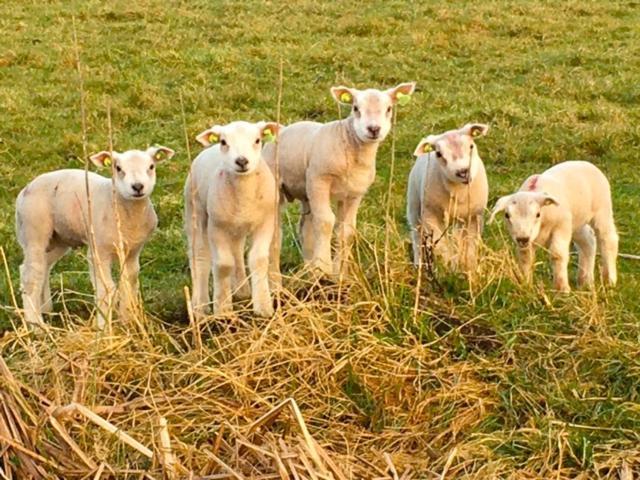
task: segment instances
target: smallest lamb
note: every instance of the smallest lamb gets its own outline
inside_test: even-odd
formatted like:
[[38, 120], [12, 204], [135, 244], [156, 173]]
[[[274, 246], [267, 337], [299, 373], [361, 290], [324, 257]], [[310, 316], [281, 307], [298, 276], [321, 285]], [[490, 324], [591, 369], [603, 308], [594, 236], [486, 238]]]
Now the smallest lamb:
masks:
[[536, 245], [548, 248], [553, 264], [554, 288], [562, 292], [569, 292], [568, 269], [571, 240], [575, 242], [579, 255], [578, 285], [593, 285], [596, 250], [596, 237], [600, 247], [602, 275], [605, 282], [612, 286], [617, 282], [616, 259], [618, 251], [618, 238], [614, 222], [609, 181], [597, 167], [587, 161], [568, 161], [554, 166], [541, 174], [530, 176], [516, 193], [502, 197], [497, 202], [491, 216], [490, 223], [499, 212], [503, 211], [509, 232], [517, 246], [519, 264], [526, 281], [531, 281]]
[[16, 203], [16, 224], [18, 240], [24, 252], [24, 261], [20, 268], [21, 286], [26, 322], [32, 325], [43, 325], [42, 312], [51, 312], [52, 304], [49, 283], [50, 272], [56, 262], [71, 248], [87, 245], [91, 280], [95, 290], [98, 328], [103, 328], [115, 291], [111, 268], [113, 261], [123, 258], [121, 267], [124, 283], [120, 300], [121, 313], [125, 313], [137, 297], [140, 252], [157, 224], [157, 217], [150, 199], [156, 180], [156, 164], [173, 156], [174, 150], [159, 146], [142, 150], [131, 150], [123, 153], [103, 151], [90, 157], [91, 161], [99, 167], [110, 167], [113, 178], [106, 178], [94, 173], [78, 169], [65, 169], [42, 174], [29, 183], [18, 195]]
[[[411, 232], [414, 265], [418, 267], [422, 261], [422, 246], [425, 239], [433, 246], [435, 254], [452, 266], [461, 266], [463, 270], [470, 271], [476, 266], [477, 244], [483, 229], [483, 213], [488, 201], [488, 183], [484, 165], [479, 155], [474, 139], [486, 135], [489, 129], [489, 125], [473, 123], [438, 135], [430, 135], [420, 141], [414, 153], [417, 159], [409, 175], [407, 197], [407, 217]], [[461, 244], [454, 248], [446, 234], [449, 225], [461, 227], [456, 229], [457, 238]]]
[[276, 225], [277, 191], [274, 177], [262, 156], [263, 142], [273, 139], [281, 127], [276, 123], [268, 122], [250, 123], [239, 121], [222, 126], [216, 125], [199, 134], [196, 138], [207, 149], [200, 153], [193, 162], [184, 190], [185, 212], [185, 225], [193, 287], [192, 306], [199, 317], [207, 310], [209, 302], [209, 278], [213, 272], [214, 314], [229, 314], [232, 310], [232, 293], [247, 297], [248, 290], [244, 257], [245, 242], [250, 237], [249, 264], [253, 310], [257, 316], [268, 317], [274, 313], [268, 279], [269, 253]]

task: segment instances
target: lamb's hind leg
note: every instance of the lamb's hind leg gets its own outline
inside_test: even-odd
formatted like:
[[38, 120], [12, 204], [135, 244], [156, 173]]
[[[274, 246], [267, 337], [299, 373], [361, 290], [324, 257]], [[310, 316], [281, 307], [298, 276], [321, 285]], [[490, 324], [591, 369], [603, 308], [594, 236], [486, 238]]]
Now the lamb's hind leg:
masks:
[[190, 269], [192, 280], [192, 305], [195, 314], [199, 316], [205, 314], [208, 310], [210, 301], [209, 286], [212, 270], [211, 254], [207, 234], [207, 214], [201, 209], [197, 209], [196, 214], [193, 219], [190, 210], [185, 217], [185, 227], [187, 235], [187, 245]]
[[617, 267], [616, 265], [618, 253], [618, 245], [619, 239], [613, 219], [613, 215], [609, 212], [597, 214], [592, 223], [593, 228], [595, 231], [601, 256], [601, 271], [603, 281], [610, 286], [614, 286], [617, 281]]
[[46, 253], [46, 260], [47, 264], [43, 281], [41, 311], [44, 313], [49, 313], [52, 311], [53, 307], [50, 285], [50, 279], [51, 271], [56, 262], [68, 252], [68, 247], [58, 244], [50, 246]]
[[274, 227], [274, 231], [270, 246], [269, 261], [269, 277], [271, 288], [275, 290], [281, 289], [282, 281], [282, 277], [280, 267], [280, 260], [282, 244], [282, 212], [284, 205], [283, 195], [282, 194], [275, 212]]
[[577, 282], [578, 286], [592, 287], [594, 280], [594, 273], [596, 250], [596, 239], [592, 228], [588, 225], [584, 225], [574, 233], [573, 238], [578, 250], [578, 273]]
[[46, 252], [33, 248], [31, 249], [26, 249], [23, 263], [20, 267], [20, 279], [25, 320], [29, 325], [44, 325], [42, 317], [42, 294], [44, 287], [44, 279], [46, 272]]
[[307, 262], [311, 261], [313, 256], [314, 242], [313, 223], [313, 219], [310, 208], [309, 202], [305, 200], [301, 200], [301, 210], [299, 224], [299, 235], [301, 244], [303, 259]]

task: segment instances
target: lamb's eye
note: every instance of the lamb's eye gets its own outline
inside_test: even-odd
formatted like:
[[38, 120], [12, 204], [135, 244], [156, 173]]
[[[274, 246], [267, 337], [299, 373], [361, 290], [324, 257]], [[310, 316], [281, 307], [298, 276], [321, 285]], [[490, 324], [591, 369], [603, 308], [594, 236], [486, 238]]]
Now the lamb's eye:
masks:
[[149, 170], [154, 170], [155, 166], [156, 165], [152, 164], [149, 166]]
[[441, 152], [440, 151], [436, 151], [436, 155], [438, 158], [442, 158], [443, 156]]
[[353, 109], [354, 113], [359, 113], [359, 108], [355, 105], [353, 105]]
[[509, 213], [505, 213], [505, 217], [508, 221], [510, 219], [510, 215]]
[[223, 139], [221, 140], [220, 141], [221, 146], [227, 146], [227, 144], [226, 140]]
[[474, 145], [472, 143], [470, 146], [470, 150], [473, 150], [474, 149]]
[[387, 109], [387, 114], [391, 113], [392, 109], [392, 108], [390, 105]]
[[117, 172], [121, 172], [122, 170], [122, 168], [118, 165], [116, 165], [116, 170]]
[[539, 211], [536, 215], [536, 218], [540, 218], [541, 215]]
[[260, 144], [260, 138], [257, 138], [255, 141], [256, 146], [257, 145]]

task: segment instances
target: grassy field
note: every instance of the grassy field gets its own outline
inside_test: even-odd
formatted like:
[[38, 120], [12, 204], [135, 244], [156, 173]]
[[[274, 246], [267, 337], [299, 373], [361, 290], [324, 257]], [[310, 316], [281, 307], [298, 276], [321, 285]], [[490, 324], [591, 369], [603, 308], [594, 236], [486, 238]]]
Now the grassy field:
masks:
[[[368, 460], [384, 472], [383, 452], [388, 452], [399, 470], [413, 469], [416, 478], [617, 478], [640, 471], [640, 262], [620, 259], [619, 288], [557, 296], [550, 290], [548, 262], [540, 254], [535, 286], [523, 288], [515, 282], [512, 249], [500, 222], [485, 229], [485, 257], [475, 282], [439, 271], [439, 287], [422, 284], [416, 301], [416, 279], [408, 261], [404, 205], [405, 187], [414, 147], [421, 137], [475, 121], [489, 123], [493, 129], [478, 145], [490, 178], [490, 203], [516, 189], [526, 176], [563, 160], [584, 159], [596, 163], [611, 179], [621, 252], [639, 254], [640, 147], [640, 2], [604, 1], [381, 1], [338, 2], [294, 1], [58, 1], [4, 0], [0, 5], [0, 241], [6, 255], [9, 274], [0, 276], [0, 349], [16, 376], [55, 404], [67, 404], [74, 394], [73, 359], [82, 358], [91, 373], [82, 401], [89, 405], [118, 404], [136, 399], [154, 408], [111, 418], [116, 425], [145, 439], [158, 411], [168, 418], [181, 461], [200, 472], [206, 467], [196, 453], [226, 423], [241, 428], [288, 396], [296, 398], [314, 436], [328, 448], [353, 478], [382, 476], [362, 468]], [[275, 119], [280, 61], [284, 74], [281, 123], [307, 119], [328, 121], [341, 115], [328, 90], [334, 84], [386, 87], [414, 79], [419, 85], [411, 103], [398, 110], [396, 129], [378, 153], [378, 177], [360, 209], [357, 273], [337, 292], [309, 292], [295, 272], [301, 260], [293, 233], [295, 206], [286, 218], [285, 271], [291, 275], [280, 312], [269, 322], [244, 317], [235, 325], [209, 323], [203, 334], [204, 352], [191, 350], [183, 289], [190, 282], [183, 234], [181, 189], [190, 164], [183, 121], [192, 157], [200, 151], [192, 138], [214, 122]], [[141, 281], [147, 317], [144, 330], [120, 328], [107, 349], [93, 337], [87, 323], [91, 290], [83, 251], [71, 254], [57, 265], [52, 282], [59, 297], [49, 339], [25, 339], [12, 303], [10, 283], [17, 292], [21, 253], [13, 232], [14, 199], [22, 187], [40, 172], [84, 165], [78, 76], [72, 39], [75, 19], [86, 96], [88, 152], [108, 148], [107, 108], [111, 108], [114, 148], [124, 150], [159, 143], [177, 150], [175, 158], [160, 167], [153, 199], [161, 222], [143, 253]], [[145, 468], [145, 463], [98, 429], [83, 431], [78, 442], [96, 458], [120, 467]]]

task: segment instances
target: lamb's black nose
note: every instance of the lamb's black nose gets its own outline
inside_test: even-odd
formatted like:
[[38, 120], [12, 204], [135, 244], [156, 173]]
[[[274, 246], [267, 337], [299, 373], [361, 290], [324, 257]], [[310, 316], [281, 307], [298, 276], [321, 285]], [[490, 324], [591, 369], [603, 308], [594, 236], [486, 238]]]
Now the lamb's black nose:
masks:
[[528, 245], [530, 238], [528, 237], [517, 237], [516, 240], [519, 246], [523, 247]]
[[143, 184], [138, 182], [131, 185], [132, 189], [137, 193], [139, 194], [143, 192], [144, 186]]
[[468, 179], [469, 173], [469, 169], [461, 169], [456, 172], [456, 174], [457, 176], [463, 179]]
[[380, 132], [381, 128], [380, 126], [367, 126], [367, 129], [370, 134], [373, 138], [377, 138]]
[[236, 158], [235, 162], [240, 168], [245, 169], [248, 164], [248, 160], [246, 157], [242, 156], [237, 158]]

